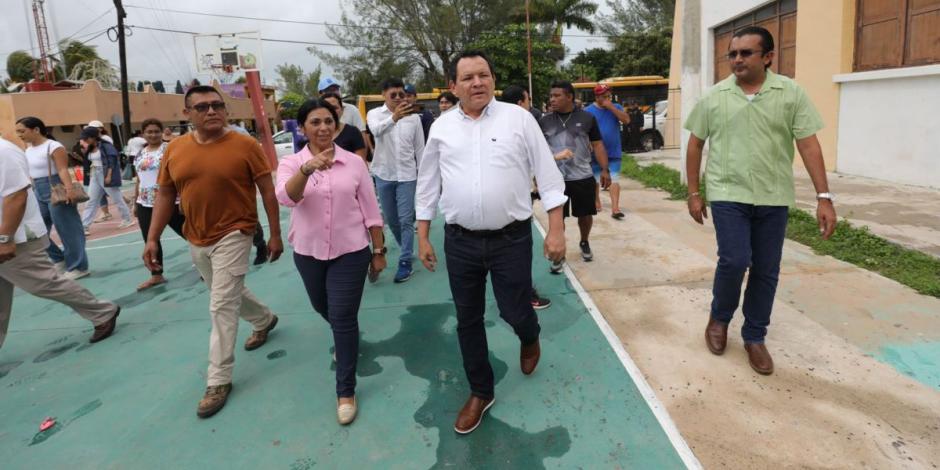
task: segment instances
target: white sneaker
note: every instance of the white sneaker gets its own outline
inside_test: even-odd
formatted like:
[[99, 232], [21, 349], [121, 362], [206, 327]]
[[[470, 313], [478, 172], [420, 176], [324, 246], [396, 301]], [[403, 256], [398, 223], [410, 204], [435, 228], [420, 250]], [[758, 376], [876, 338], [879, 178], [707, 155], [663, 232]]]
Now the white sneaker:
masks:
[[90, 275], [90, 272], [86, 270], [85, 271], [79, 270], [74, 270], [68, 271], [62, 275], [68, 279], [76, 280]]
[[136, 224], [136, 220], [132, 219], [127, 221], [122, 221], [117, 227], [121, 229], [125, 228], [130, 227]]
[[64, 261], [54, 263], [54, 266], [57, 271], [61, 274], [65, 272], [66, 270], [66, 265]]
[[565, 260], [563, 257], [561, 260], [556, 262], [552, 260], [550, 267], [550, 273], [555, 274], [559, 274], [563, 271]]
[[90, 228], [85, 226], [84, 231], [85, 236], [90, 236]]

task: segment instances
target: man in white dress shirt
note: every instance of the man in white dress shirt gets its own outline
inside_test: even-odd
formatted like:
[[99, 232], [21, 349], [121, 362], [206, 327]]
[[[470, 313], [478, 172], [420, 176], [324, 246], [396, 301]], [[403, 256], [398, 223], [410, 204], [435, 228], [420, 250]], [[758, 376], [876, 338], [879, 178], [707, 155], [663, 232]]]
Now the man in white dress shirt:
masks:
[[425, 146], [424, 133], [419, 115], [415, 114], [416, 109], [407, 102], [403, 82], [396, 78], [389, 78], [382, 82], [382, 92], [386, 104], [367, 112], [367, 123], [375, 140], [375, 147], [371, 170], [376, 180], [376, 189], [385, 221], [392, 233], [401, 250], [397, 271], [394, 278], [394, 283], [406, 282], [411, 277], [414, 240], [415, 198], [417, 171]]
[[460, 99], [457, 111], [444, 114], [433, 124], [419, 169], [416, 208], [418, 223], [419, 257], [427, 269], [434, 271], [437, 259], [429, 239], [430, 221], [435, 217], [439, 202], [445, 221], [445, 255], [451, 290], [457, 312], [459, 342], [471, 394], [456, 418], [455, 431], [462, 434], [473, 432], [494, 402], [494, 375], [489, 361], [484, 319], [486, 276], [490, 275], [501, 317], [510, 324], [521, 342], [520, 367], [525, 375], [533, 374], [540, 356], [539, 335], [540, 327], [530, 300], [532, 285], [532, 207], [529, 186], [534, 175], [540, 189], [542, 203], [549, 215], [549, 230], [544, 242], [544, 256], [555, 261], [563, 259], [565, 247], [562, 208], [566, 201], [564, 182], [537, 122], [529, 112], [513, 104], [498, 102], [494, 99], [495, 80], [490, 62], [482, 52], [469, 51], [459, 54], [450, 71], [451, 89]]

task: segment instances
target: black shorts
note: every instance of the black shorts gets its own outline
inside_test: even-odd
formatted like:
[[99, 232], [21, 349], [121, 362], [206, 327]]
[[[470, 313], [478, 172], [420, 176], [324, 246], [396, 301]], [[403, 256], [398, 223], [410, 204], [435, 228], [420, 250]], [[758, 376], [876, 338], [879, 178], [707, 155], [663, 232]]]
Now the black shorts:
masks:
[[592, 216], [597, 214], [595, 203], [596, 197], [596, 182], [593, 176], [585, 179], [572, 181], [565, 181], [565, 194], [568, 198], [563, 210], [564, 217], [572, 216], [577, 217]]

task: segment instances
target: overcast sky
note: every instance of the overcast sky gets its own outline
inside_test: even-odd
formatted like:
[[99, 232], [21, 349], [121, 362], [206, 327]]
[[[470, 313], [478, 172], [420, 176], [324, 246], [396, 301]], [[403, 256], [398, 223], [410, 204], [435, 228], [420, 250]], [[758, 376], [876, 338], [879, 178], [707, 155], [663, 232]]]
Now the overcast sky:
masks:
[[[263, 18], [275, 18], [319, 22], [338, 22], [340, 15], [339, 0], [201, 0], [197, 1], [171, 0], [124, 0], [127, 13], [125, 24], [212, 34], [259, 30], [263, 38], [332, 43], [323, 26], [305, 25], [182, 14], [164, 11], [170, 9]], [[130, 80], [163, 80], [170, 89], [178, 79], [197, 77], [204, 83], [209, 76], [196, 74], [193, 40], [191, 35], [135, 29], [127, 39], [128, 74]], [[118, 64], [118, 46], [105, 35], [95, 36], [117, 23], [112, 0], [46, 0], [46, 16], [53, 49], [59, 39], [72, 37], [97, 47], [99, 54], [114, 64]], [[38, 57], [30, 0], [2, 0], [4, 23], [0, 31], [0, 62], [4, 67], [0, 75], [5, 76], [6, 57], [15, 50], [28, 50]], [[273, 85], [277, 77], [274, 71], [276, 65], [284, 63], [296, 64], [308, 71], [314, 69], [321, 61], [308, 52], [305, 45], [270, 42], [263, 42], [262, 80]], [[573, 29], [564, 40], [572, 56], [582, 49], [605, 46], [605, 39], [569, 36], [587, 34]], [[340, 52], [337, 47], [327, 47], [330, 52]], [[607, 9], [603, 1], [598, 1], [603, 12]], [[323, 63], [324, 73], [331, 73], [330, 69]], [[152, 9], [132, 8], [133, 5]]]

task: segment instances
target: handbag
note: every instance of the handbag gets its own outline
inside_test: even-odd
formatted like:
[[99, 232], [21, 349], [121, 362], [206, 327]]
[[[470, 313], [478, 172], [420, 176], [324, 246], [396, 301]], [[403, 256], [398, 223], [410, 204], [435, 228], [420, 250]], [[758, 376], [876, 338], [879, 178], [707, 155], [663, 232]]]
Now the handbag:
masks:
[[54, 205], [68, 204], [71, 203], [76, 204], [87, 201], [90, 199], [84, 189], [82, 184], [76, 181], [72, 180], [72, 188], [75, 196], [70, 202], [68, 196], [68, 192], [64, 183], [60, 182], [56, 184], [52, 184], [52, 167], [51, 142], [47, 147], [47, 163], [50, 185], [50, 202]]

